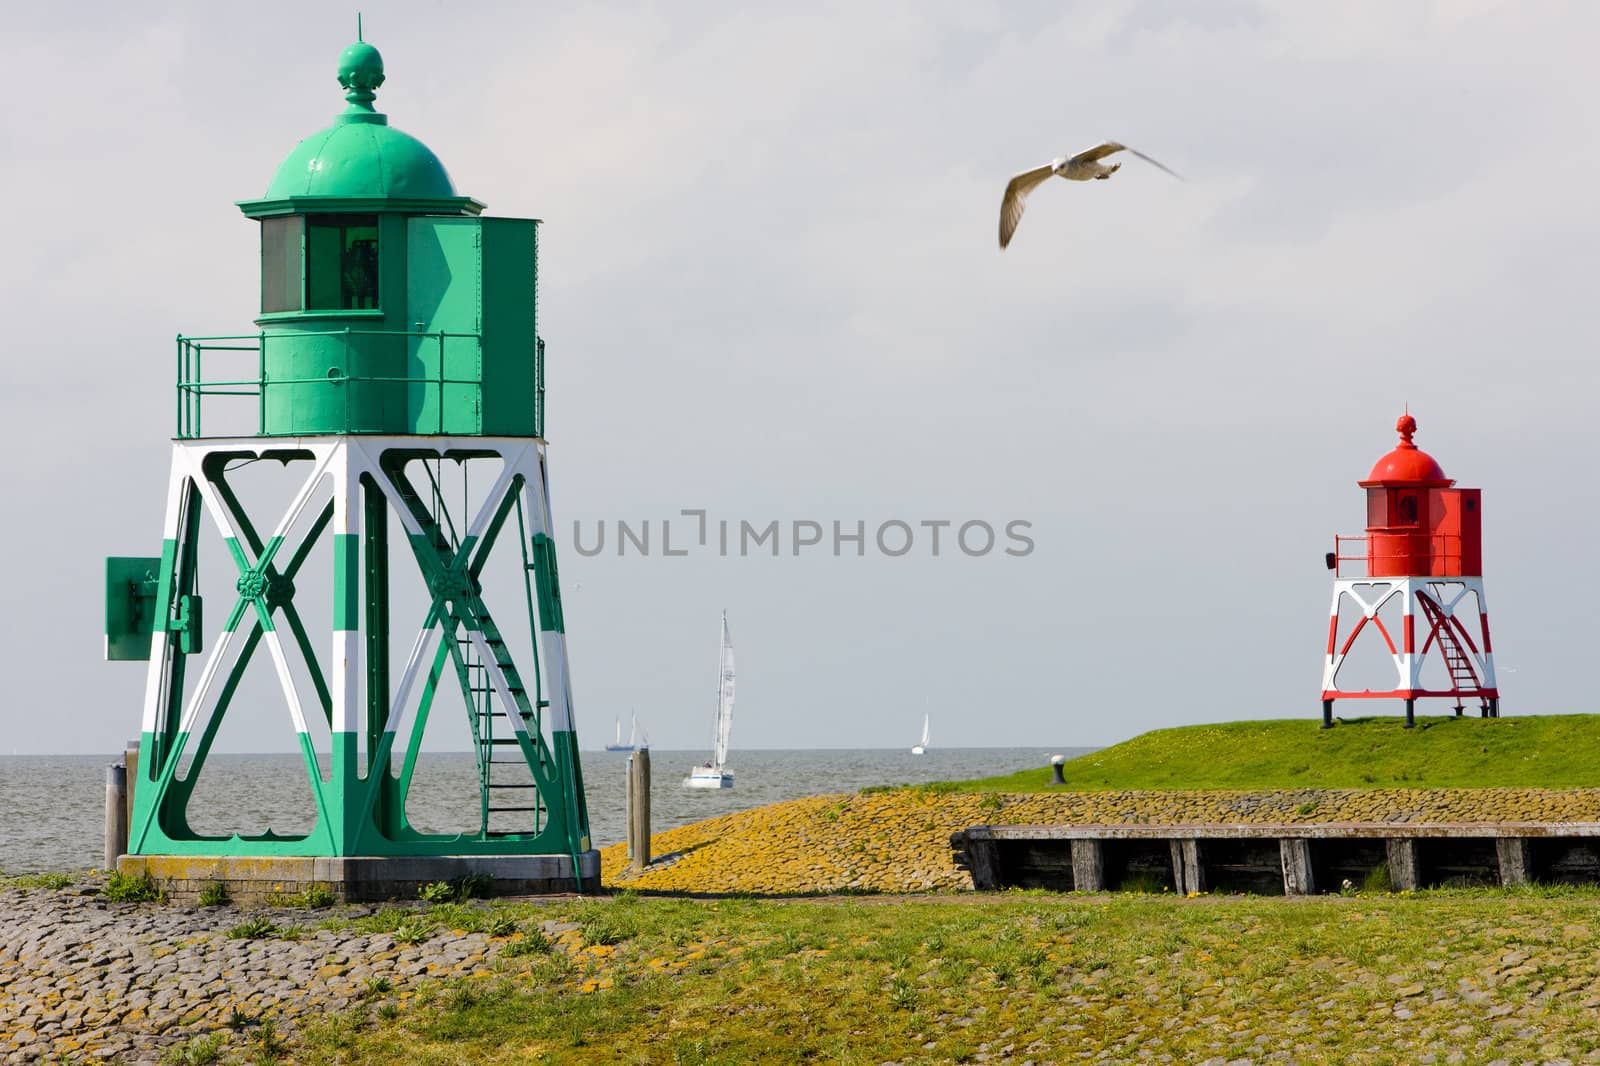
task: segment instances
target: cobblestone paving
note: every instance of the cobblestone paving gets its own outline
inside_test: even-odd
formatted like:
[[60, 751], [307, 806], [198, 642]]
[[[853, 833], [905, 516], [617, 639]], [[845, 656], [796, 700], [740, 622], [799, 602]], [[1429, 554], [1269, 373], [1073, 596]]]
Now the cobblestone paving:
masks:
[[[0, 1063], [86, 1062], [156, 1063], [164, 1048], [203, 1033], [225, 1029], [230, 1020], [272, 1021], [280, 1033], [292, 1032], [297, 1017], [340, 1011], [371, 992], [370, 979], [386, 979], [391, 989], [376, 998], [405, 1003], [425, 981], [487, 972], [495, 941], [484, 934], [444, 929], [415, 945], [397, 943], [392, 935], [304, 928], [296, 938], [232, 939], [226, 932], [253, 916], [233, 907], [189, 908], [157, 904], [116, 904], [100, 899], [95, 884], [85, 881], [63, 890], [0, 888]], [[276, 910], [265, 916], [277, 924], [323, 921], [331, 912]], [[351, 907], [337, 910], [340, 918], [356, 918], [375, 909]]]

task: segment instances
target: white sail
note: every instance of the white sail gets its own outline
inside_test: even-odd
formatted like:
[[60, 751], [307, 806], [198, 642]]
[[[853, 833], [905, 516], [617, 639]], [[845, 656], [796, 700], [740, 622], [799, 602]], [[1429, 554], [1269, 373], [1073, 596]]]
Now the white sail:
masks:
[[[637, 721], [636, 713], [630, 712], [631, 716], [631, 724], [629, 742], [629, 746], [636, 748], [639, 746], [639, 731]], [[619, 742], [620, 740], [620, 721], [619, 723]]]
[[919, 746], [925, 749], [928, 747], [930, 740], [930, 723], [929, 716], [925, 714], [923, 729]]
[[722, 618], [722, 629], [719, 656], [717, 711], [714, 742], [713, 765], [720, 770], [726, 763], [731, 732], [731, 724], [735, 693], [735, 678], [734, 655], [725, 611]]

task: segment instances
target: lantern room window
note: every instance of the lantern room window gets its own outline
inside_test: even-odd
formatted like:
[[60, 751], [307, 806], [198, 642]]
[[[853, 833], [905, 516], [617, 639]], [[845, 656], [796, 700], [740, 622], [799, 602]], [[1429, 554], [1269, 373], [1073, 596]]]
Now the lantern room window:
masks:
[[303, 305], [301, 260], [304, 218], [300, 216], [281, 216], [261, 219], [261, 269], [262, 287], [261, 310], [265, 313], [302, 310]]
[[378, 307], [378, 238], [377, 217], [368, 215], [319, 215], [307, 217], [305, 289], [307, 310], [374, 309]]
[[290, 215], [262, 219], [262, 313], [372, 309], [378, 308], [378, 217], [369, 215]]

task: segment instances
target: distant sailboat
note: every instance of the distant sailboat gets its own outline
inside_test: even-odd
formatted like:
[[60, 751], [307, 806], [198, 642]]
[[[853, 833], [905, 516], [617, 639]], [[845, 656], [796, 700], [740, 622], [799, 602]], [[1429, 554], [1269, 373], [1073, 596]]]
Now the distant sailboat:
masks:
[[619, 715], [616, 720], [616, 730], [614, 743], [605, 744], [605, 751], [629, 752], [638, 750], [641, 746], [636, 714], [631, 714], [631, 726], [628, 741], [623, 743]]
[[734, 656], [725, 610], [722, 619], [717, 692], [717, 707], [714, 732], [714, 747], [711, 761], [695, 767], [684, 781], [684, 786], [689, 788], [728, 789], [733, 788], [733, 771], [726, 769], [735, 687]]
[[922, 755], [926, 754], [930, 740], [930, 725], [929, 716], [925, 714], [921, 737], [920, 741], [910, 749], [910, 753], [914, 755]]

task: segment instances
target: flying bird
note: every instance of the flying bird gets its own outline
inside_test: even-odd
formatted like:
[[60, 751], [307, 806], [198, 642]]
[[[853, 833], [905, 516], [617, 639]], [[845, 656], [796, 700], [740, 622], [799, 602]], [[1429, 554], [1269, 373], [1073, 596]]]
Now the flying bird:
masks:
[[1117, 152], [1127, 151], [1180, 180], [1182, 176], [1149, 156], [1114, 141], [1108, 141], [1072, 156], [1054, 159], [1048, 164], [1017, 174], [1007, 184], [1002, 202], [999, 231], [999, 242], [1002, 250], [1009, 245], [1025, 208], [1026, 198], [1032, 190], [1053, 176], [1075, 181], [1104, 180], [1120, 169], [1121, 162], [1107, 164], [1099, 161]]

